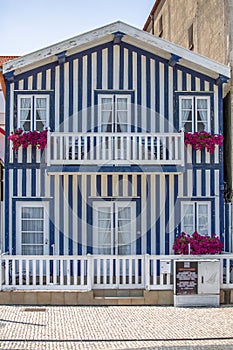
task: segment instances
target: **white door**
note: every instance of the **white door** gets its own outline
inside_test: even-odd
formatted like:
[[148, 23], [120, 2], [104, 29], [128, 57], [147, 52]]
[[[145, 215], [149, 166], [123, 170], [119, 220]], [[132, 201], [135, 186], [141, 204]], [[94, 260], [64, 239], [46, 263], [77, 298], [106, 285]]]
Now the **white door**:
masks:
[[49, 222], [48, 207], [48, 203], [44, 202], [18, 202], [17, 205], [16, 244], [16, 255], [49, 255]]
[[93, 228], [93, 253], [96, 254], [121, 255], [129, 255], [136, 254], [136, 206], [135, 202], [116, 201], [118, 202], [98, 202], [94, 203]]

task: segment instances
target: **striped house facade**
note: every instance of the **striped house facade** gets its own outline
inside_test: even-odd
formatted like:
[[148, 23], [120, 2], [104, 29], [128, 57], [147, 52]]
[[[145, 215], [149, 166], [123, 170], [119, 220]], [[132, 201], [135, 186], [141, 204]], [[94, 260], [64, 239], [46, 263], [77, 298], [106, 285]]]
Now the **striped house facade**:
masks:
[[[222, 83], [228, 75], [228, 68], [170, 43], [122, 23], [118, 22], [15, 60], [5, 65], [4, 70], [7, 81], [6, 116], [6, 135], [20, 127], [36, 129], [39, 115], [44, 127], [48, 127], [48, 145], [44, 151], [30, 148], [13, 151], [10, 142], [6, 140], [5, 175], [5, 227], [4, 250], [12, 254], [71, 255], [104, 254], [121, 255], [128, 254], [172, 254], [173, 241], [184, 229], [219, 235], [224, 242], [226, 252], [231, 248], [229, 225], [225, 215], [222, 147], [216, 147], [214, 154], [185, 147], [180, 130], [183, 126], [198, 128], [201, 122], [210, 133], [222, 134], [223, 126]], [[196, 120], [199, 108], [202, 120]], [[188, 119], [187, 113], [192, 116], [193, 120]]]

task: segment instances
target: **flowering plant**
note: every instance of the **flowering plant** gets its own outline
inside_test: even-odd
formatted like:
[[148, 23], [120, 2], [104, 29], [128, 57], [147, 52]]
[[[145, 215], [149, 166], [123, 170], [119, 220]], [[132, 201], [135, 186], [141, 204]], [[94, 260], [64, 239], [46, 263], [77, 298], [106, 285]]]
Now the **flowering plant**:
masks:
[[222, 146], [223, 144], [223, 136], [221, 135], [215, 134], [213, 135], [205, 131], [202, 131], [198, 132], [191, 133], [185, 132], [184, 135], [184, 141], [185, 145], [191, 144], [190, 145], [196, 150], [202, 150], [205, 148], [210, 154], [214, 153], [215, 147], [217, 145]]
[[11, 142], [12, 140], [13, 145], [12, 149], [14, 150], [18, 150], [21, 145], [23, 147], [21, 148], [26, 148], [30, 145], [31, 145], [40, 149], [44, 149], [46, 147], [47, 143], [47, 130], [37, 131], [24, 131], [20, 128], [11, 133], [11, 135], [7, 137]]
[[175, 254], [184, 254], [186, 255], [190, 253], [191, 254], [195, 255], [210, 254], [214, 254], [221, 253], [223, 246], [223, 244], [218, 237], [214, 234], [213, 237], [208, 236], [203, 236], [195, 232], [190, 236], [184, 232], [182, 232], [180, 236], [176, 238], [173, 247]]

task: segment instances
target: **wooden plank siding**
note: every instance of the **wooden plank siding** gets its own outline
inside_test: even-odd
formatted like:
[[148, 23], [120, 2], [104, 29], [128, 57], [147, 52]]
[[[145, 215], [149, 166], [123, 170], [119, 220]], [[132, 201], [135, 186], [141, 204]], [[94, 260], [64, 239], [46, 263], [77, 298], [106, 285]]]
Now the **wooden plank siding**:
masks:
[[[223, 183], [223, 169], [222, 152], [217, 148], [213, 156], [206, 152], [194, 151], [189, 146], [186, 152], [186, 167], [183, 173], [170, 172], [162, 166], [160, 172], [149, 172], [142, 168], [142, 173], [120, 169], [106, 173], [85, 173], [85, 168], [79, 173], [72, 172], [47, 174], [46, 169], [46, 152], [31, 150], [20, 150], [14, 155], [7, 142], [5, 196], [5, 209], [6, 219], [5, 250], [16, 255], [16, 244], [17, 226], [15, 214], [17, 201], [41, 200], [49, 202], [50, 231], [49, 233], [50, 255], [53, 251], [51, 245], [54, 244], [54, 254], [66, 255], [83, 255], [94, 252], [92, 248], [94, 227], [93, 218], [93, 201], [130, 200], [136, 203], [137, 222], [136, 227], [136, 254], [171, 254], [174, 239], [181, 231], [180, 221], [181, 217], [181, 200], [186, 198], [211, 201], [211, 233], [216, 233], [224, 239], [224, 198], [220, 190]], [[173, 67], [169, 66], [167, 60], [123, 41], [119, 47], [111, 42], [68, 56], [64, 65], [53, 62], [15, 76], [13, 82], [7, 82], [8, 114], [6, 130], [8, 134], [17, 127], [16, 112], [15, 108], [17, 96], [21, 91], [35, 91], [48, 92], [50, 96], [50, 127], [52, 131], [75, 131], [84, 133], [90, 130], [95, 130], [98, 125], [96, 109], [92, 107], [98, 103], [98, 92], [109, 93], [124, 91], [130, 95], [133, 109], [131, 124], [132, 132], [137, 129], [148, 132], [167, 132], [178, 131], [178, 92], [187, 92], [194, 94], [199, 91], [210, 95], [211, 103], [211, 132], [222, 133], [221, 87], [215, 85], [214, 79], [177, 64]]]

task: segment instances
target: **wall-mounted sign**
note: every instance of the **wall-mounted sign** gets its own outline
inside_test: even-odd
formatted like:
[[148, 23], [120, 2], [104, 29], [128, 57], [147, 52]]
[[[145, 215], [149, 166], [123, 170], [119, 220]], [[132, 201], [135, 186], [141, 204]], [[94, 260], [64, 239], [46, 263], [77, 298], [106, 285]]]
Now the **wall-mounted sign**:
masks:
[[198, 292], [198, 262], [182, 261], [183, 262], [177, 261], [176, 264], [176, 295], [190, 295], [197, 294]]

